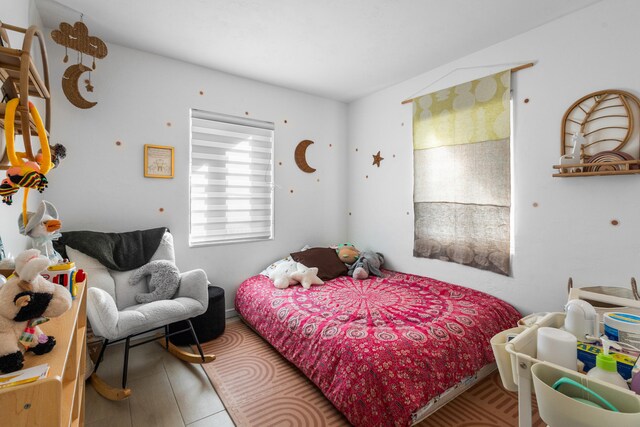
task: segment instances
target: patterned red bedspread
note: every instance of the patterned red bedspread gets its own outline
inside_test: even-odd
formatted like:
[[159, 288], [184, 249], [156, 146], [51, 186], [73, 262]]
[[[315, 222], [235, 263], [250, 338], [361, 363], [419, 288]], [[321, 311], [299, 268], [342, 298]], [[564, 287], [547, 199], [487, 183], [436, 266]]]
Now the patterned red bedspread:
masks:
[[235, 304], [238, 312], [287, 359], [293, 363], [320, 388], [327, 398], [356, 426], [409, 426], [412, 421], [411, 415], [439, 394], [494, 360], [489, 339], [498, 332], [514, 326], [520, 315], [512, 306], [497, 298], [481, 292], [425, 277], [385, 270], [386, 277], [358, 280], [342, 276], [305, 291], [300, 285], [278, 290], [266, 276], [255, 276], [242, 283], [237, 293]]

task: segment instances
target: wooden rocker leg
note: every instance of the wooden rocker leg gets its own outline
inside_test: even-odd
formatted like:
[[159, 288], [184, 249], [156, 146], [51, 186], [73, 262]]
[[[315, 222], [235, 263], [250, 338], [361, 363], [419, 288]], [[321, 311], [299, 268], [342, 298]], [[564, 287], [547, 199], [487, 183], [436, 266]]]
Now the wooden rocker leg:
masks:
[[131, 390], [127, 388], [116, 388], [111, 386], [104, 381], [94, 372], [90, 378], [92, 384], [94, 388], [100, 395], [109, 400], [115, 401], [119, 401], [128, 398], [131, 394]]
[[[167, 347], [163, 339], [161, 339], [157, 342], [171, 354], [175, 356], [179, 359], [184, 361], [188, 363], [194, 363], [199, 364], [208, 363], [215, 360], [216, 355], [206, 355], [202, 353], [202, 349], [199, 348], [201, 354], [199, 355], [184, 351], [175, 346], [170, 340]], [[198, 342], [197, 339], [196, 337], [196, 342]]]
[[98, 357], [96, 361], [92, 375], [90, 376], [90, 380], [98, 394], [109, 400], [116, 401], [122, 400], [128, 398], [131, 394], [131, 390], [124, 387], [120, 389], [111, 386], [99, 377], [97, 373], [98, 368], [104, 357], [104, 353], [109, 342], [106, 338], [103, 343]]
[[192, 322], [188, 318], [187, 322], [189, 326], [191, 334], [196, 344], [199, 353], [202, 359], [203, 364], [205, 360], [205, 357], [197, 336], [193, 327]]

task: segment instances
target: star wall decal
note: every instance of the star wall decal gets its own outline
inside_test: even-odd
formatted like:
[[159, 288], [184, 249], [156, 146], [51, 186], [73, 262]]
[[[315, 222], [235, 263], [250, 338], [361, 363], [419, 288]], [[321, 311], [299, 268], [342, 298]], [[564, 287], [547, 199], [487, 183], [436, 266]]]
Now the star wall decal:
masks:
[[377, 165], [379, 168], [380, 166], [380, 162], [385, 159], [381, 156], [380, 151], [378, 151], [377, 154], [373, 155], [373, 161], [372, 165]]

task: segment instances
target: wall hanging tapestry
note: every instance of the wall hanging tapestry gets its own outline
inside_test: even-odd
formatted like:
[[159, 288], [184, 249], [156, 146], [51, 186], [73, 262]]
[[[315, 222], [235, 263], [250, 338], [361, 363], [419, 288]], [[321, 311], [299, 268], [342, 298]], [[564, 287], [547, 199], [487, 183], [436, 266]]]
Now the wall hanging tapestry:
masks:
[[454, 262], [505, 275], [510, 274], [510, 86], [511, 70], [499, 73], [413, 99], [414, 177], [414, 256]]

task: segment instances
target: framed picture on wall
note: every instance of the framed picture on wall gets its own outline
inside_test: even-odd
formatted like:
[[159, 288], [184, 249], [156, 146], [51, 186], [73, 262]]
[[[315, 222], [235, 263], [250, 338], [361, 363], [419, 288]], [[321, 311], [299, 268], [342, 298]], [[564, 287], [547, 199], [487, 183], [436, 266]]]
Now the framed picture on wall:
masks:
[[144, 176], [152, 178], [174, 178], [174, 147], [145, 144], [144, 147]]

